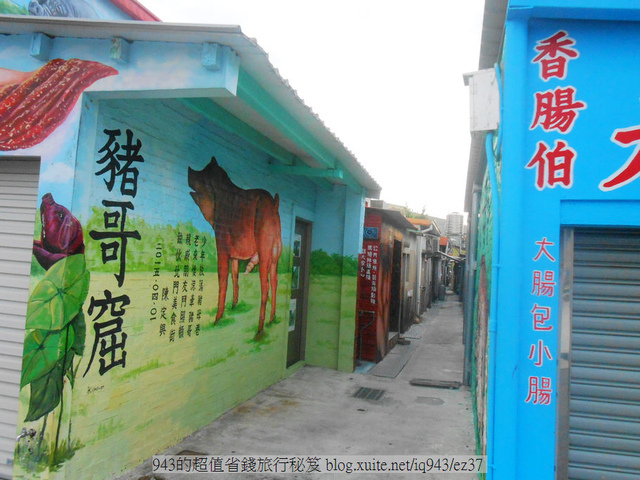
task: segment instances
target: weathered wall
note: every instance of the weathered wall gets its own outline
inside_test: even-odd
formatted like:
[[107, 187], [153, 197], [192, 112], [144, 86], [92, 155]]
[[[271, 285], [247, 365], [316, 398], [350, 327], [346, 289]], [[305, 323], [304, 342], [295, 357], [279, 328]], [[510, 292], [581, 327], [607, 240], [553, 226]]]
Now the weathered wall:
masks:
[[476, 428], [476, 444], [479, 454], [486, 455], [487, 433], [487, 411], [488, 359], [488, 338], [489, 308], [491, 296], [491, 282], [493, 239], [493, 222], [494, 208], [492, 202], [490, 181], [489, 177], [488, 166], [484, 176], [480, 201], [478, 224], [478, 237], [477, 251], [478, 267], [475, 278], [475, 295], [473, 315], [473, 334], [474, 342], [472, 346], [472, 367], [471, 384], [475, 414]]
[[[297, 212], [307, 211], [320, 220], [318, 227], [334, 233], [316, 236], [315, 247], [329, 251], [344, 240], [341, 234], [346, 193], [334, 201], [333, 209], [315, 213], [317, 187], [309, 181], [268, 175], [268, 156], [212, 122], [186, 109], [179, 101], [86, 100], [80, 136], [80, 153], [70, 185], [73, 201], [67, 205], [84, 227], [85, 256], [90, 283], [83, 308], [86, 327], [85, 350], [74, 357], [73, 386], [67, 381], [62, 388], [62, 403], [48, 414], [19, 425], [47, 432], [42, 448], [57, 451], [60, 478], [106, 478], [164, 448], [285, 376], [286, 342], [286, 318], [289, 307], [292, 230]], [[279, 199], [280, 237], [283, 244], [278, 266], [277, 304], [274, 324], [269, 324], [269, 304], [264, 332], [257, 334], [260, 305], [259, 264], [245, 276], [246, 262], [240, 262], [239, 303], [233, 309], [231, 280], [228, 288], [224, 315], [214, 324], [218, 312], [220, 256], [214, 232], [191, 197], [187, 169], [202, 170], [213, 156], [237, 186], [243, 189], [264, 189]], [[322, 317], [309, 314], [309, 361], [337, 368], [340, 321], [344, 304], [343, 275], [328, 276], [329, 281], [313, 280], [310, 290], [310, 313], [322, 306]], [[16, 475], [45, 466], [23, 449], [16, 457]], [[29, 387], [21, 390], [22, 419], [34, 403]], [[239, 201], [237, 212], [230, 212], [229, 223], [243, 219], [246, 205]], [[35, 289], [47, 274], [35, 265], [32, 284]], [[124, 171], [126, 159], [136, 158], [127, 168], [138, 168], [137, 178]], [[355, 287], [350, 300], [355, 303]]]
[[[403, 233], [385, 222], [379, 214], [370, 213], [365, 216], [365, 235], [363, 247], [363, 253], [360, 259], [358, 286], [358, 326], [357, 333], [358, 337], [362, 336], [362, 349], [358, 346], [357, 356], [361, 354], [363, 360], [379, 362], [388, 353], [388, 336], [390, 329], [390, 315], [398, 315], [402, 299], [400, 294], [402, 278], [399, 272], [394, 272], [393, 256], [394, 252], [394, 243], [398, 243], [401, 249], [403, 238]], [[394, 291], [394, 277], [397, 284]]]

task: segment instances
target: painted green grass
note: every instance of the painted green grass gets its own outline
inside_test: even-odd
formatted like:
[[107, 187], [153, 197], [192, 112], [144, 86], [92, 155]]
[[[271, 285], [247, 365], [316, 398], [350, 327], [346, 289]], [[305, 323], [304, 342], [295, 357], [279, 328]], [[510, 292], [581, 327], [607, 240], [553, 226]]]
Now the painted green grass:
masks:
[[319, 318], [315, 320], [315, 323], [319, 324], [330, 325], [336, 325], [338, 324], [338, 320], [334, 318], [335, 319], [327, 318]]
[[235, 307], [229, 306], [228, 305], [225, 309], [226, 312], [230, 307], [230, 311], [235, 313], [237, 314], [241, 314], [249, 312], [253, 310], [254, 306], [249, 304], [244, 301], [239, 301], [237, 305]]
[[[355, 306], [343, 309], [343, 294], [348, 298], [356, 299], [357, 283], [354, 277], [343, 277], [332, 275], [312, 275], [309, 295], [306, 357], [310, 364], [331, 368], [338, 368], [340, 360], [338, 356], [340, 352], [349, 352], [349, 345], [340, 350], [337, 343], [340, 332], [340, 315], [355, 315]], [[353, 343], [353, 338], [349, 338], [349, 342]], [[352, 357], [352, 352], [347, 354]], [[350, 319], [342, 319], [347, 322]]]
[[153, 359], [146, 364], [140, 367], [134, 369], [128, 370], [123, 376], [122, 374], [122, 379], [134, 379], [144, 372], [149, 371], [168, 366], [168, 364], [160, 362], [158, 359]]
[[235, 308], [233, 307], [231, 302], [225, 305], [225, 312], [217, 324], [213, 324], [218, 310], [217, 307], [209, 310], [205, 312], [205, 317], [212, 319], [201, 326], [201, 330], [208, 330], [222, 328], [232, 325], [236, 322], [235, 315], [241, 315], [250, 312], [255, 308], [251, 305], [243, 301], [239, 301]]
[[98, 427], [97, 434], [97, 438], [98, 440], [113, 436], [113, 434], [122, 431], [124, 428], [124, 422], [120, 420], [115, 420], [114, 418], [110, 418], [105, 422], [101, 423]]
[[47, 444], [39, 442], [38, 436], [27, 442], [19, 442], [15, 453], [14, 461], [16, 465], [28, 472], [40, 474], [48, 469], [53, 472], [58, 471], [62, 465], [73, 457], [77, 451], [85, 446], [76, 440], [69, 442], [65, 439], [61, 440], [57, 448], [51, 453]]
[[233, 325], [236, 321], [234, 317], [225, 314], [219, 321], [217, 324], [214, 324], [213, 318], [211, 321], [208, 321], [201, 325], [201, 330], [204, 331], [224, 328]]
[[[66, 478], [81, 478], [81, 472], [90, 471], [92, 462], [109, 452], [109, 458], [116, 458], [125, 469], [207, 424], [224, 412], [281, 379], [285, 374], [287, 330], [285, 318], [289, 305], [289, 278], [280, 276], [275, 321], [269, 324], [270, 304], [267, 308], [267, 319], [263, 333], [257, 336], [260, 301], [259, 275], [244, 276], [240, 282], [240, 301], [234, 310], [229, 303], [220, 322], [214, 327], [218, 287], [216, 273], [207, 273], [200, 334], [169, 342], [167, 336], [159, 336], [159, 320], [150, 321], [149, 314], [152, 305], [148, 272], [127, 273], [125, 288], [132, 301], [123, 317], [123, 329], [127, 334], [127, 368], [116, 367], [101, 376], [95, 366], [99, 358], [97, 354], [86, 377], [78, 376], [74, 390], [72, 446], [83, 444], [82, 451], [68, 458], [64, 466]], [[340, 284], [340, 276], [313, 285], [310, 301], [323, 327], [313, 334], [314, 321], [310, 316], [310, 348], [320, 350], [335, 357], [335, 346], [332, 354], [326, 350], [331, 341], [329, 334], [332, 312], [339, 313], [335, 290]], [[89, 296], [99, 296], [114, 283], [112, 273], [92, 273]], [[90, 316], [86, 317], [88, 328], [85, 353], [78, 371], [85, 372], [94, 339]], [[165, 273], [160, 280], [169, 286], [173, 280], [172, 274]], [[24, 388], [20, 400], [24, 410], [29, 401]], [[149, 439], [159, 439], [140, 442], [140, 436]], [[15, 474], [24, 469], [16, 465]], [[323, 349], [318, 342], [327, 342]]]
[[258, 333], [256, 327], [245, 328], [244, 331], [249, 334], [254, 333], [253, 337], [245, 341], [245, 343], [252, 346], [249, 352], [252, 353], [257, 353], [262, 351], [267, 346], [275, 342], [276, 340], [275, 336], [270, 334], [271, 330], [282, 324], [280, 319], [277, 315], [272, 322], [266, 321], [262, 332]]
[[[218, 269], [217, 251], [215, 245], [215, 233], [211, 230], [203, 231], [194, 226], [192, 221], [181, 222], [177, 225], [164, 225], [148, 223], [143, 217], [132, 214], [127, 216], [127, 230], [139, 232], [141, 239], [129, 242], [127, 248], [127, 272], [153, 272], [154, 268], [158, 267], [165, 272], [173, 272], [176, 264], [182, 264], [186, 263], [183, 256], [185, 251], [198, 253], [197, 265], [202, 265], [207, 273], [215, 273]], [[116, 273], [118, 267], [115, 262], [102, 263], [101, 259], [100, 242], [85, 242], [87, 257], [93, 260], [89, 265], [90, 271], [95, 271]], [[78, 218], [82, 222], [85, 233], [92, 230], [104, 230], [104, 211], [102, 207], [93, 206], [89, 218]], [[278, 265], [278, 274], [289, 274], [291, 270], [291, 246], [283, 245]], [[148, 253], [155, 251], [159, 243], [163, 255], [159, 258], [160, 264], [155, 263], [159, 259]], [[249, 260], [240, 260], [240, 272], [245, 272]], [[37, 222], [35, 230], [36, 238], [40, 237], [41, 225]], [[186, 240], [187, 235], [192, 239], [198, 237], [199, 241], [197, 248], [193, 239], [187, 245]], [[259, 268], [254, 268], [247, 276], [258, 276]], [[178, 236], [182, 236], [182, 243], [178, 244]], [[206, 253], [201, 257], [202, 251]]]
[[202, 364], [198, 365], [194, 370], [200, 370], [206, 368], [210, 368], [225, 362], [234, 356], [238, 353], [238, 348], [230, 347], [226, 354], [227, 355], [214, 357], [210, 359]]
[[143, 430], [151, 425], [155, 420], [154, 418], [150, 418], [145, 422], [136, 426], [135, 429], [137, 431]]
[[336, 350], [337, 348], [335, 341], [325, 340], [323, 341], [319, 341], [315, 342], [315, 345], [323, 349], [332, 350]]
[[89, 409], [89, 405], [86, 403], [75, 403], [74, 406], [74, 415], [76, 415], [86, 417], [88, 413]]

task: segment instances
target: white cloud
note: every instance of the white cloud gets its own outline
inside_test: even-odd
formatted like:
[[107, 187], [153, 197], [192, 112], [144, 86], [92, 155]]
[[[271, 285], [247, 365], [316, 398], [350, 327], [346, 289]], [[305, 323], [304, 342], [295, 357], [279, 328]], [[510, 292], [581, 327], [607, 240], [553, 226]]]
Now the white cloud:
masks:
[[41, 177], [41, 182], [58, 183], [66, 183], [73, 179], [74, 175], [74, 171], [72, 167], [63, 163], [50, 163], [43, 173]]

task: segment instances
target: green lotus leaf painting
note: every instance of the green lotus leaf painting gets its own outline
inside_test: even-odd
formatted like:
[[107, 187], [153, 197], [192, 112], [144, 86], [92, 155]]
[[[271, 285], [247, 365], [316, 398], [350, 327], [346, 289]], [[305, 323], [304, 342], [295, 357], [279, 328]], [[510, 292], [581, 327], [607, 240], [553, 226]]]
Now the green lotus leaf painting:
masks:
[[29, 403], [29, 410], [24, 421], [34, 421], [51, 412], [59, 405], [62, 394], [63, 384], [62, 380], [63, 376], [62, 366], [56, 365], [53, 369], [44, 376], [36, 380], [31, 383], [31, 393]]
[[61, 331], [45, 331], [37, 329], [29, 333], [25, 338], [24, 349], [23, 369], [22, 373], [21, 386], [22, 387], [44, 376], [52, 370], [65, 355], [75, 342], [75, 334], [73, 330], [68, 327]]
[[73, 332], [74, 336], [74, 340], [70, 347], [70, 351], [78, 355], [82, 356], [84, 351], [85, 345], [86, 329], [84, 312], [80, 311], [73, 319], [69, 325]]
[[72, 255], [57, 262], [47, 271], [43, 279], [35, 288], [29, 300], [26, 328], [31, 329], [60, 330], [76, 316], [87, 295], [89, 286], [89, 273], [86, 267], [84, 255]]

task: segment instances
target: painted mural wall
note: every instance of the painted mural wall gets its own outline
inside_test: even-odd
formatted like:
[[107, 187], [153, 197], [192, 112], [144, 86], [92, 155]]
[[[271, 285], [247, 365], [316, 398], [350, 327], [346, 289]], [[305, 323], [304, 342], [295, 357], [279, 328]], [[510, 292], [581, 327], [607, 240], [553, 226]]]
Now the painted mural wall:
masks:
[[[313, 237], [310, 264], [310, 276], [307, 344], [306, 356], [308, 362], [315, 365], [347, 371], [353, 371], [354, 340], [357, 285], [357, 269], [358, 255], [361, 249], [361, 229], [354, 230], [354, 226], [362, 225], [361, 215], [364, 211], [364, 196], [352, 193], [345, 187], [338, 186], [330, 189], [320, 189], [316, 206], [317, 211], [313, 228]], [[351, 211], [357, 212], [357, 216], [352, 215]]]
[[15, 15], [25, 15], [47, 17], [55, 17], [120, 20], [130, 20], [131, 18], [113, 5], [110, 1], [104, 0], [0, 0], [0, 14]]
[[[291, 278], [293, 227], [296, 217], [315, 221], [308, 324], [308, 362], [345, 369], [353, 365], [356, 261], [361, 235], [351, 235], [352, 223], [363, 215], [363, 196], [338, 187], [320, 192], [316, 184], [304, 179], [269, 175], [269, 155], [192, 110], [181, 100], [99, 99], [81, 92], [110, 78], [116, 90], [124, 77], [127, 85], [136, 85], [159, 69], [152, 64], [137, 77], [131, 72], [141, 64], [112, 66], [91, 60], [53, 60], [39, 69], [24, 68], [35, 63], [32, 57], [10, 58], [1, 92], [0, 136], [4, 153], [42, 157], [39, 192], [42, 201], [37, 215], [23, 363], [18, 430], [34, 432], [16, 443], [14, 478], [109, 478], [202, 427], [222, 413], [284, 377]], [[160, 68], [174, 68], [186, 57], [177, 52], [176, 57], [165, 61]], [[26, 128], [24, 117], [43, 128]], [[9, 39], [25, 47], [29, 39]], [[332, 203], [318, 202], [332, 196]]]
[[[25, 428], [38, 432], [31, 442], [19, 444], [15, 472], [33, 471], [45, 466], [64, 467], [64, 478], [79, 478], [89, 472], [113, 472], [122, 459], [150, 455], [149, 446], [139, 441], [140, 436], [175, 441], [251, 395], [282, 377], [282, 317], [288, 310], [290, 246], [283, 247], [277, 194], [231, 187], [227, 173], [218, 165], [215, 174], [208, 157], [177, 158], [165, 152], [168, 145], [150, 136], [162, 133], [171, 139], [169, 127], [176, 118], [175, 112], [149, 105], [113, 102], [93, 107], [100, 110], [93, 162], [78, 162], [72, 194], [77, 219], [47, 192], [41, 208], [42, 230], [34, 246], [35, 251], [61, 236], [71, 252], [46, 271], [34, 263], [28, 313], [21, 401]], [[189, 125], [181, 132], [172, 131], [179, 138], [198, 138], [198, 144], [183, 151], [200, 152], [215, 150], [219, 158], [249, 168], [247, 159], [257, 160], [255, 151], [229, 152], [234, 147]], [[141, 114], [155, 113], [167, 123], [142, 128]], [[242, 230], [254, 215], [265, 219], [265, 227], [252, 232]], [[263, 214], [253, 198], [240, 197], [248, 192], [260, 198], [272, 217]], [[66, 228], [55, 222], [60, 212], [73, 226]], [[269, 305], [260, 301], [263, 288], [268, 289]], [[216, 176], [223, 178], [222, 192], [216, 190]], [[224, 302], [223, 285], [230, 276], [229, 289]], [[209, 224], [209, 204], [216, 213]], [[268, 259], [264, 249], [274, 253]]]
[[[487, 408], [488, 372], [488, 346], [489, 334], [488, 330], [491, 293], [493, 239], [493, 220], [494, 210], [491, 194], [491, 185], [488, 170], [488, 166], [484, 176], [480, 200], [477, 233], [477, 255], [479, 267], [476, 271], [475, 284], [475, 295], [473, 315], [473, 322], [472, 369], [471, 384], [476, 425], [476, 445], [479, 454], [486, 455], [487, 435]], [[496, 163], [499, 170], [500, 160], [498, 156]]]

